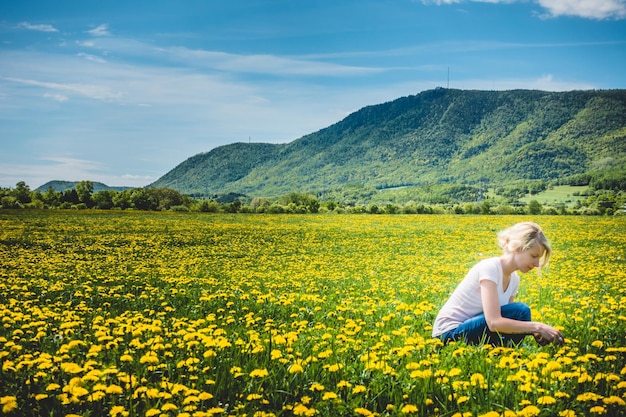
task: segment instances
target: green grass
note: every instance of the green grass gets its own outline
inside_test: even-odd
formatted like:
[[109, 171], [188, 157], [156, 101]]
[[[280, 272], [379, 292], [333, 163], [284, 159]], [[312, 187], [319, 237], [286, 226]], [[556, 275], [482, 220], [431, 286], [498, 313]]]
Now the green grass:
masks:
[[535, 200], [542, 204], [547, 205], [555, 206], [563, 204], [567, 207], [573, 207], [577, 201], [584, 199], [585, 197], [580, 195], [588, 191], [588, 186], [570, 186], [566, 185], [564, 186], [558, 186], [552, 187], [547, 190], [536, 195], [529, 195], [521, 199], [522, 202], [527, 203], [533, 200]]

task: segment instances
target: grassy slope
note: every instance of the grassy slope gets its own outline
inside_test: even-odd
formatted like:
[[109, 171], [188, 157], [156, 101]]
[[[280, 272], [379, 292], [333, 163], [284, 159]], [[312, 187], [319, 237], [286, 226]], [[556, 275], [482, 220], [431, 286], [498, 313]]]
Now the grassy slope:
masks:
[[556, 186], [536, 195], [529, 195], [519, 200], [522, 202], [527, 203], [533, 200], [535, 200], [542, 204], [552, 205], [559, 204], [564, 204], [568, 207], [573, 206], [577, 201], [586, 198], [580, 195], [585, 193], [589, 188], [585, 186]]

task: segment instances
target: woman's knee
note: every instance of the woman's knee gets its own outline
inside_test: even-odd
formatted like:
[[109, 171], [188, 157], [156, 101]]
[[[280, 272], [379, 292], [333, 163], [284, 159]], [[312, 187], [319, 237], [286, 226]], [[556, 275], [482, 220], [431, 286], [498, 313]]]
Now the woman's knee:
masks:
[[524, 303], [520, 302], [515, 302], [502, 306], [502, 316], [504, 317], [522, 321], [531, 321], [531, 310], [529, 306]]

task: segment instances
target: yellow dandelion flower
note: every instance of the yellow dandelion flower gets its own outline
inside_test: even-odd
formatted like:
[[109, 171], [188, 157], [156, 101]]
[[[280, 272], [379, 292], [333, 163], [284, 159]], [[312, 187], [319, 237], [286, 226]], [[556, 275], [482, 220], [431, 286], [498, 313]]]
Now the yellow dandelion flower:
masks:
[[202, 392], [198, 394], [198, 396], [199, 400], [204, 401], [210, 400], [210, 399], [214, 398], [214, 395], [210, 393], [206, 392]]
[[129, 412], [125, 410], [125, 406], [113, 406], [111, 409], [110, 413], [110, 417], [115, 417], [119, 416], [121, 417], [125, 417], [129, 415]]
[[45, 400], [43, 399], [49, 398], [49, 395], [47, 394], [36, 394], [35, 396], [35, 400], [38, 401]]
[[323, 394], [322, 399], [324, 401], [335, 399], [338, 397], [336, 393], [328, 391]]
[[462, 404], [470, 400], [468, 396], [460, 396], [457, 400], [457, 404]]
[[230, 370], [230, 373], [234, 375], [234, 374], [238, 374], [241, 373], [242, 370], [243, 369], [237, 366], [232, 366]]
[[85, 396], [87, 396], [89, 393], [90, 392], [86, 389], [82, 387], [78, 386], [74, 386], [69, 390], [70, 394], [78, 398]]
[[336, 364], [328, 365], [325, 366], [325, 367], [328, 371], [332, 373], [337, 372], [343, 368], [344, 367], [343, 364], [337, 363]]
[[269, 374], [270, 373], [266, 370], [268, 369], [256, 369], [251, 372], [250, 372], [249, 376], [253, 378], [260, 378], [267, 377]]
[[177, 410], [178, 408], [175, 404], [169, 403], [165, 403], [161, 408], [162, 411], [164, 412]]
[[299, 373], [303, 373], [304, 371], [303, 367], [298, 363], [294, 363], [288, 368], [288, 372], [291, 374]]
[[101, 400], [106, 397], [106, 396], [105, 392], [101, 391], [96, 391], [89, 396], [88, 399], [91, 402], [97, 402]]
[[549, 405], [554, 404], [556, 403], [556, 399], [550, 396], [542, 396], [537, 399], [537, 403], [541, 405]]
[[589, 402], [594, 402], [599, 400], [602, 399], [602, 396], [598, 394], [591, 392], [586, 392], [577, 396], [576, 401], [584, 402], [591, 401]]
[[589, 410], [591, 414], [592, 413], [600, 415], [601, 414], [606, 414], [607, 412], [606, 408], [602, 406], [594, 406]]
[[2, 396], [4, 397], [0, 397], [0, 405], [2, 405], [2, 412], [6, 414], [18, 408], [17, 399], [15, 396]]
[[157, 364], [159, 363], [159, 359], [157, 353], [153, 351], [149, 351], [144, 355], [140, 358], [140, 363], [143, 364]]
[[419, 369], [411, 372], [409, 375], [411, 378], [420, 379], [425, 379], [429, 377], [431, 373], [433, 372], [428, 369], [424, 370], [419, 370]]
[[626, 404], [626, 402], [621, 398], [617, 396], [609, 396], [611, 397], [607, 397], [602, 400], [603, 402], [604, 403], [608, 405], [614, 404], [615, 405], [625, 406]]
[[458, 376], [462, 374], [462, 370], [459, 368], [453, 368], [448, 372], [448, 376], [450, 377], [453, 377]]
[[357, 394], [362, 393], [367, 391], [367, 389], [365, 386], [361, 385], [357, 385], [352, 389], [352, 393], [355, 394]]
[[83, 371], [83, 368], [78, 365], [75, 363], [62, 363], [61, 366], [61, 370], [66, 373], [71, 374], [75, 374], [79, 373]]
[[400, 410], [402, 414], [407, 414], [416, 413], [418, 412], [418, 408], [414, 405], [410, 404], [406, 404]]
[[475, 386], [484, 387], [485, 385], [485, 380], [484, 376], [480, 373], [475, 373], [470, 376], [470, 381], [471, 385]]
[[359, 407], [354, 410], [356, 414], [367, 417], [374, 416], [374, 415], [372, 412], [365, 408]]
[[524, 408], [524, 409], [521, 410], [516, 414], [520, 417], [534, 417], [539, 415], [541, 411], [539, 408], [533, 405], [529, 405]]
[[156, 408], [152, 408], [152, 409], [147, 410], [145, 414], [146, 417], [152, 417], [160, 414], [161, 412], [161, 410]]
[[336, 384], [337, 388], [341, 389], [345, 388], [349, 388], [353, 385], [348, 381], [342, 380]]
[[145, 390], [146, 397], [150, 399], [154, 399], [159, 398], [160, 392], [158, 388], [151, 388]]
[[491, 411], [484, 414], [479, 415], [478, 417], [501, 417], [501, 415], [499, 412], [493, 411]]
[[120, 361], [125, 362], [131, 362], [133, 361], [133, 357], [132, 356], [128, 354], [125, 354], [120, 357]]
[[311, 409], [302, 404], [297, 404], [293, 409], [293, 414], [297, 416], [309, 416], [314, 414], [311, 414]]
[[246, 398], [247, 401], [252, 401], [261, 399], [264, 397], [260, 394], [256, 393], [251, 393], [253, 394], [249, 394]]
[[310, 388], [311, 391], [323, 391], [325, 387], [322, 385], [318, 383], [313, 383]]
[[194, 395], [189, 395], [184, 399], [182, 404], [184, 405], [188, 405], [192, 403], [196, 403], [199, 402], [199, 397]]
[[568, 409], [569, 410], [564, 410], [560, 412], [559, 411], [559, 416], [562, 417], [576, 417], [576, 412]]
[[113, 384], [109, 386], [108, 386], [105, 391], [108, 394], [112, 394], [114, 395], [119, 394], [123, 394], [123, 389], [122, 387], [118, 385]]

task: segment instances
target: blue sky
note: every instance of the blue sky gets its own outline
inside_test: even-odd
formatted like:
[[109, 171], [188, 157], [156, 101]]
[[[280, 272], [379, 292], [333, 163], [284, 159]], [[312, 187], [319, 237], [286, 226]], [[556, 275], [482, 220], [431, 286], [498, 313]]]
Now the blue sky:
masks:
[[224, 144], [243, 142], [287, 143], [330, 125], [359, 109], [440, 86], [461, 89], [502, 90], [523, 88], [556, 91], [626, 88], [626, 0], [487, 0], [223, 0], [168, 1], [0, 0], [0, 187], [11, 187], [23, 180], [33, 189], [50, 180], [99, 181], [109, 185], [146, 186], [186, 159]]

